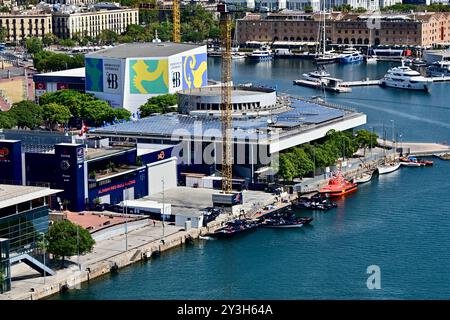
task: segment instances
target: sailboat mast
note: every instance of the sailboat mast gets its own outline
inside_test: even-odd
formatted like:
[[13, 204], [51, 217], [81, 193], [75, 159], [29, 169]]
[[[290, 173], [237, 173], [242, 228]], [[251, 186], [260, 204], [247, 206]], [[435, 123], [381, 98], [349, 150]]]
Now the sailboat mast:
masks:
[[323, 40], [322, 38], [323, 44], [323, 55], [325, 55], [326, 47], [325, 49], [326, 45], [326, 32], [325, 15], [325, 4], [324, 2], [323, 9]]

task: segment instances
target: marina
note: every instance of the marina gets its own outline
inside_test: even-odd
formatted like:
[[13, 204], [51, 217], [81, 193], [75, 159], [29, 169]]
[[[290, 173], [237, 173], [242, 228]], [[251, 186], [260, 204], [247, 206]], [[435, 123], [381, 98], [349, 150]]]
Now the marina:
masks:
[[[94, 296], [110, 299], [142, 298], [146, 299], [163, 298], [172, 299], [183, 298], [179, 291], [188, 285], [193, 289], [193, 298], [271, 298], [274, 294], [283, 299], [297, 298], [344, 297], [350, 299], [361, 296], [360, 275], [373, 260], [387, 270], [404, 268], [433, 252], [433, 256], [446, 255], [443, 249], [430, 244], [437, 240], [447, 245], [450, 225], [441, 219], [444, 213], [431, 205], [438, 198], [447, 203], [444, 189], [435, 184], [446, 184], [444, 172], [448, 168], [448, 163], [437, 158], [450, 153], [447, 143], [430, 143], [425, 141], [445, 141], [448, 137], [448, 126], [439, 120], [447, 116], [445, 83], [438, 84], [431, 96], [424, 97], [419, 93], [412, 101], [406, 93], [367, 87], [356, 83], [350, 95], [325, 97], [327, 101], [362, 109], [369, 114], [369, 123], [364, 127], [380, 132], [382, 125], [392, 117], [403, 137], [397, 138], [397, 149], [410, 156], [423, 157], [436, 156], [434, 165], [425, 170], [402, 168], [383, 175], [374, 174], [373, 170], [380, 164], [382, 149], [367, 150], [364, 158], [346, 159], [347, 164], [342, 173], [346, 180], [359, 185], [340, 197], [330, 199], [319, 197], [317, 193], [331, 179], [325, 173], [300, 182], [298, 191], [290, 195], [264, 197], [260, 199], [257, 193], [251, 196], [256, 206], [245, 207], [247, 218], [236, 216], [229, 221], [223, 217], [206, 228], [199, 230], [181, 231], [174, 226], [166, 225], [166, 234], [162, 237], [162, 230], [151, 225], [129, 234], [130, 252], [123, 251], [124, 234], [102, 244], [97, 251], [102, 253], [98, 261], [90, 254], [82, 257], [83, 268], [89, 266], [91, 272], [68, 270], [60, 282], [37, 283], [37, 278], [29, 279], [20, 298], [24, 299], [45, 297], [52, 293], [58, 293], [63, 285], [80, 288], [50, 297], [54, 299], [88, 299]], [[275, 59], [265, 64], [250, 64], [239, 62], [240, 69], [235, 82], [257, 82], [269, 73], [285, 92], [291, 95], [309, 96], [315, 93], [308, 87], [292, 86], [293, 79], [289, 77], [293, 65], [306, 73], [314, 67], [305, 61]], [[420, 262], [420, 270], [428, 270], [426, 282], [422, 273], [410, 269], [409, 277], [392, 277], [388, 274], [383, 278], [384, 290], [378, 297], [387, 298], [403, 297], [424, 298], [430, 289], [430, 283], [441, 283], [432, 271], [436, 267]], [[379, 79], [391, 65], [381, 62], [367, 68], [371, 73], [362, 74], [363, 64], [330, 66], [330, 73], [348, 82], [362, 83], [356, 79], [368, 77]], [[172, 210], [196, 211], [207, 205], [201, 202], [208, 192], [199, 188], [190, 194], [185, 187], [165, 194], [166, 201], [173, 204]], [[215, 232], [231, 222], [231, 230], [237, 230], [242, 221], [249, 218], [253, 221], [268, 221], [273, 226], [261, 228], [252, 225], [247, 236], [231, 236], [231, 241], [211, 241]], [[244, 284], [252, 280], [252, 275], [263, 276], [275, 268], [298, 274], [296, 279], [267, 277], [267, 283], [249, 287]], [[345, 270], [331, 271], [327, 277], [313, 272], [323, 268], [324, 261], [344, 264]], [[292, 223], [270, 218], [288, 213], [290, 209], [298, 216], [312, 219]], [[410, 219], [422, 217], [425, 211], [431, 215], [430, 221], [418, 226], [409, 224]], [[422, 197], [412, 188], [406, 191], [404, 185], [427, 185]], [[239, 275], [240, 281], [236, 280], [237, 265], [245, 266], [248, 272]], [[448, 298], [447, 284], [443, 291], [434, 292], [437, 297]], [[29, 283], [35, 283], [35, 293], [24, 292]], [[347, 76], [347, 68], [356, 68], [362, 72]], [[198, 275], [200, 282], [189, 281], [193, 271]], [[115, 265], [118, 269], [119, 277], [109, 276]], [[330, 280], [340, 293], [328, 289]], [[204, 283], [216, 282], [216, 288], [205, 287]], [[400, 96], [398, 105], [393, 106], [392, 102], [395, 96]], [[373, 298], [372, 292], [364, 292], [363, 298]], [[373, 249], [372, 255], [366, 258], [367, 247]], [[224, 265], [229, 266], [220, 273], [214, 271]], [[388, 141], [383, 144], [389, 150], [394, 144]], [[279, 285], [290, 287], [288, 295]], [[162, 199], [160, 194], [150, 198], [156, 201]], [[449, 265], [449, 261], [444, 260], [442, 270]], [[395, 260], [396, 255], [402, 257], [401, 263]], [[417, 250], [410, 252], [409, 247], [414, 245]], [[167, 282], [174, 283], [173, 287], [167, 288]], [[218, 67], [212, 63], [212, 73]], [[231, 234], [223, 231], [225, 239]], [[234, 264], [227, 264], [231, 258]], [[401, 200], [403, 195], [408, 201]], [[130, 268], [121, 268], [133, 264]]]

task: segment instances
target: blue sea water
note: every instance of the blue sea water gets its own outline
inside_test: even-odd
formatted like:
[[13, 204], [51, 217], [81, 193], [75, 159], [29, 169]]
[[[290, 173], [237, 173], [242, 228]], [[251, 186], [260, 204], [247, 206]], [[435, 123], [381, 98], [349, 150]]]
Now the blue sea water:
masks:
[[[357, 192], [339, 201], [339, 207], [328, 212], [300, 212], [314, 218], [312, 224], [299, 229], [278, 230], [264, 229], [231, 240], [217, 241], [200, 240], [192, 244], [172, 250], [146, 263], [139, 263], [119, 271], [119, 275], [108, 275], [83, 285], [80, 290], [73, 290], [52, 299], [450, 299], [450, 211], [449, 182], [450, 162], [435, 160], [434, 167], [416, 168], [402, 168], [392, 174], [376, 177], [369, 183], [360, 186]], [[355, 88], [351, 94], [326, 94], [326, 100], [352, 107], [368, 115], [367, 128], [372, 127], [380, 133], [383, 125], [390, 127], [392, 119], [401, 133], [403, 141], [427, 141], [444, 142], [450, 140], [450, 84], [433, 84], [430, 94], [375, 87]], [[291, 81], [314, 68], [308, 61], [292, 60], [277, 60], [268, 63], [252, 64], [233, 61], [233, 79], [235, 83], [251, 82], [255, 84], [277, 86], [280, 91], [299, 96], [313, 96], [321, 93], [312, 89], [293, 86]], [[351, 80], [366, 78], [379, 79], [393, 63], [379, 63], [374, 66], [358, 65], [328, 66], [328, 70], [333, 76]], [[381, 271], [381, 289], [369, 290], [366, 283], [368, 278], [367, 267], [377, 265]], [[209, 78], [219, 79], [220, 59], [209, 59]]]

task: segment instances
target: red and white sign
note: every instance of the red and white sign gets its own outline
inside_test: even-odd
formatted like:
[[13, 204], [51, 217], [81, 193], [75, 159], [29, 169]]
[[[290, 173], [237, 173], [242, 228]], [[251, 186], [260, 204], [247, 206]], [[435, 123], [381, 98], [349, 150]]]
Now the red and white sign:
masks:
[[46, 90], [46, 83], [44, 82], [37, 82], [35, 86], [36, 90]]
[[57, 83], [57, 90], [60, 90], [69, 89], [69, 88], [68, 84], [64, 83]]

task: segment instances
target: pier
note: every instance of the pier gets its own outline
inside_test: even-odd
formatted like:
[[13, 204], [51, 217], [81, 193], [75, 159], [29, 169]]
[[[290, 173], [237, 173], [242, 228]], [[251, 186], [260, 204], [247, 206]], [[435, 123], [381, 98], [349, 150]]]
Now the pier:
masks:
[[[399, 147], [404, 153], [413, 156], [433, 156], [437, 154], [441, 154], [450, 153], [450, 148], [447, 144], [439, 143], [434, 143], [412, 142], [396, 142], [397, 146], [397, 151]], [[392, 141], [385, 141], [385, 145], [382, 139], [378, 139], [378, 145], [383, 145], [392, 149], [393, 145]]]
[[296, 85], [313, 88], [318, 89], [323, 89], [327, 91], [338, 93], [346, 93], [351, 92], [351, 88], [347, 86], [344, 86], [343, 83], [338, 83], [338, 81], [342, 81], [340, 79], [328, 78], [323, 78], [326, 79], [331, 79], [335, 80], [336, 84], [331, 86], [327, 84], [324, 84], [320, 82], [305, 80], [302, 79], [294, 80], [294, 84]]
[[348, 87], [361, 86], [367, 86], [380, 85], [380, 81], [382, 80], [375, 80], [365, 79], [367, 80], [351, 81], [346, 81], [341, 84]]

